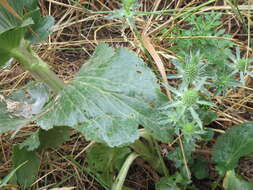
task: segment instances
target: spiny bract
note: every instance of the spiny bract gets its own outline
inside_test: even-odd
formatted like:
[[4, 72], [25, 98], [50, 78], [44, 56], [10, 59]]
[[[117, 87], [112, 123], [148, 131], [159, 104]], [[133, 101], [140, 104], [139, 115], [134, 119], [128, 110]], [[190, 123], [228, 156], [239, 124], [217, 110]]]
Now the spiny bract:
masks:
[[191, 90], [188, 90], [185, 92], [184, 93], [182, 96], [182, 101], [185, 106], [190, 107], [195, 104], [196, 104], [199, 97], [198, 94], [199, 93], [195, 90], [189, 89]]

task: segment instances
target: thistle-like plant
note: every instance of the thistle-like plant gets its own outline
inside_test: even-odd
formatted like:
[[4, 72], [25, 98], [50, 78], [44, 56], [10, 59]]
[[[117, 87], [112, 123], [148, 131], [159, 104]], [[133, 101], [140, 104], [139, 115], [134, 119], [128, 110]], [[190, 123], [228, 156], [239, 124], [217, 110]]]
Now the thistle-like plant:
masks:
[[210, 75], [207, 71], [209, 64], [206, 60], [202, 59], [202, 57], [200, 51], [199, 51], [195, 54], [190, 53], [190, 55], [185, 54], [185, 60], [173, 59], [172, 62], [174, 66], [175, 66], [177, 70], [177, 74], [170, 74], [168, 75], [168, 79], [181, 79], [183, 84], [183, 85], [190, 86], [188, 85], [198, 86], [199, 81], [204, 81], [204, 83], [201, 88], [202, 89], [198, 89], [203, 93], [207, 95], [210, 95], [209, 91], [205, 88], [206, 85], [210, 85], [210, 82], [207, 81], [214, 78]]
[[215, 88], [215, 95], [220, 95], [224, 96], [229, 90], [239, 86], [241, 86], [241, 82], [235, 80], [235, 73], [231, 72], [231, 73], [224, 72], [224, 74], [222, 75], [217, 75], [217, 77], [215, 81], [213, 82], [211, 86], [214, 88]]
[[231, 53], [230, 59], [231, 59], [233, 63], [228, 65], [234, 71], [231, 73], [235, 74], [239, 74], [241, 84], [244, 85], [245, 85], [245, 76], [247, 75], [251, 77], [253, 77], [253, 73], [248, 69], [253, 69], [253, 66], [249, 64], [253, 61], [253, 59], [251, 58], [243, 58], [242, 54], [241, 56], [240, 48], [238, 46], [236, 49], [236, 55], [232, 54]]
[[[165, 87], [169, 89], [175, 96], [174, 97], [174, 101], [162, 107], [162, 110], [168, 110], [172, 111], [171, 108], [174, 108], [174, 111], [176, 111], [176, 117], [173, 122], [175, 124], [182, 120], [183, 117], [186, 121], [189, 118], [185, 119], [189, 113], [194, 121], [196, 122], [201, 129], [203, 129], [203, 125], [201, 120], [197, 111], [200, 105], [213, 106], [214, 106], [214, 104], [210, 102], [205, 100], [201, 100], [200, 95], [200, 91], [203, 87], [204, 84], [207, 78], [203, 78], [195, 87], [191, 88], [189, 88], [187, 84], [186, 86], [183, 82], [179, 88], [175, 88], [169, 85], [165, 85]], [[170, 114], [171, 112], [167, 113]]]
[[181, 129], [183, 136], [184, 134], [184, 140], [185, 138], [186, 142], [188, 142], [194, 139], [201, 139], [201, 135], [205, 134], [205, 131], [203, 130], [199, 130], [197, 124], [196, 126], [196, 122], [192, 121], [194, 122], [187, 122], [182, 124]]
[[189, 53], [191, 54], [189, 55], [185, 54], [185, 59], [186, 60], [182, 61], [178, 59], [173, 59], [172, 62], [173, 64], [176, 68], [178, 73], [176, 74], [170, 74], [168, 75], [168, 79], [182, 79], [184, 83], [185, 82], [189, 84], [194, 84], [196, 85], [198, 81], [200, 81], [203, 77], [207, 77], [206, 72], [206, 67], [208, 66], [208, 62], [205, 62], [202, 58], [199, 50], [196, 54]]

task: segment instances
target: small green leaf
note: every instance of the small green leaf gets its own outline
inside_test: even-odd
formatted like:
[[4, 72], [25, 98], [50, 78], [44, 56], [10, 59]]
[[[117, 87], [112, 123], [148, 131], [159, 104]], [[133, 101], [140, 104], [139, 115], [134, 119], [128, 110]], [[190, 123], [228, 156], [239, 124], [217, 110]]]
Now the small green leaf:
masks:
[[213, 160], [217, 165], [217, 170], [222, 174], [237, 167], [237, 163], [240, 158], [249, 154], [253, 152], [252, 145], [253, 147], [253, 122], [248, 122], [250, 123], [245, 123], [234, 127], [230, 129], [223, 135], [219, 137], [214, 147], [213, 156]]
[[102, 144], [96, 144], [89, 148], [86, 152], [87, 156], [88, 168], [96, 177], [98, 180], [106, 186], [110, 188], [113, 183], [114, 179], [121, 168], [126, 158], [130, 153], [131, 151], [130, 149], [126, 147], [118, 148], [111, 148]]
[[47, 131], [41, 129], [39, 132], [40, 148], [40, 149], [49, 148], [56, 148], [70, 139], [71, 131], [69, 127], [59, 126], [60, 127], [56, 127]]
[[22, 149], [24, 148], [28, 151], [33, 151], [39, 148], [40, 144], [39, 134], [39, 130], [38, 130], [35, 132], [19, 146], [21, 150]]
[[218, 118], [218, 115], [212, 111], [208, 110], [209, 109], [202, 108], [200, 112], [200, 117], [203, 122], [204, 125], [208, 125], [214, 121]]
[[[26, 34], [25, 38], [33, 43], [36, 43], [45, 40], [47, 40], [47, 37], [53, 32], [52, 29], [53, 25], [54, 27], [55, 22], [54, 18], [50, 16], [46, 16], [42, 17], [40, 15], [40, 9], [35, 9], [37, 10], [32, 11], [29, 15], [33, 20], [35, 24], [31, 26], [31, 32], [26, 33]], [[27, 14], [26, 17], [28, 16]]]
[[192, 170], [193, 173], [196, 178], [200, 180], [208, 177], [209, 175], [208, 164], [207, 166], [208, 162], [205, 160], [201, 160], [204, 158], [195, 160], [194, 164], [191, 170]]
[[71, 132], [70, 128], [66, 127], [56, 127], [47, 131], [40, 129], [39, 129], [34, 133], [20, 145], [20, 148], [25, 148], [29, 151], [39, 150], [49, 148], [57, 148], [62, 144], [66, 142], [70, 138]]
[[55, 126], [69, 126], [78, 130], [84, 134], [88, 140], [106, 143], [112, 147], [132, 143], [139, 137], [138, 126], [141, 124], [158, 139], [166, 140], [166, 137], [170, 136], [167, 132], [167, 128], [159, 126], [156, 121], [158, 119], [157, 115], [160, 113], [154, 108], [160, 105], [160, 88], [153, 72], [133, 53], [125, 49], [121, 48], [115, 51], [106, 44], [100, 44], [91, 59], [84, 65], [71, 83], [64, 88], [57, 98], [56, 102], [53, 106], [51, 111], [44, 115], [37, 123], [44, 129], [49, 129]]
[[214, 131], [210, 128], [205, 128], [205, 129], [204, 133], [200, 135], [201, 139], [202, 140], [206, 142], [212, 140], [214, 136]]
[[17, 184], [18, 184], [24, 189], [28, 188], [35, 180], [38, 173], [39, 168], [40, 164], [40, 159], [37, 157], [35, 152], [31, 152], [26, 150], [27, 149], [20, 149], [18, 145], [15, 145], [13, 148], [13, 152], [12, 161], [14, 168], [18, 167], [21, 164], [25, 162], [28, 162], [18, 170], [15, 175]]
[[8, 183], [19, 169], [24, 165], [27, 163], [25, 162], [21, 164], [14, 169], [6, 176], [5, 176], [3, 180], [0, 180], [0, 188], [4, 188], [4, 186], [8, 184]]
[[235, 174], [234, 170], [231, 170], [227, 172], [223, 182], [223, 186], [225, 190], [251, 190], [253, 189], [253, 185], [250, 183], [240, 178]]
[[180, 190], [183, 188], [180, 188], [181, 185], [186, 186], [184, 185], [188, 184], [188, 180], [185, 179], [181, 174], [177, 172], [178, 173], [174, 173], [176, 174], [170, 176], [162, 177], [158, 183], [156, 183], [155, 188], [157, 190]]

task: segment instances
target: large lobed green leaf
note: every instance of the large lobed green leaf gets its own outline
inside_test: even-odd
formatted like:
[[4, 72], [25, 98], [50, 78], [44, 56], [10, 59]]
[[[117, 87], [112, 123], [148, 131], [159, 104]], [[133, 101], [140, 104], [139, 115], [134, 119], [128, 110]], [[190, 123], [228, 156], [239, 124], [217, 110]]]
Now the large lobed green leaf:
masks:
[[213, 160], [217, 165], [217, 170], [222, 174], [237, 167], [237, 163], [240, 158], [249, 154], [253, 152], [253, 122], [248, 122], [250, 123], [245, 123], [234, 127], [230, 129], [223, 135], [219, 137], [214, 147], [213, 156]]
[[106, 44], [100, 44], [92, 57], [81, 69], [74, 79], [59, 95], [56, 99], [51, 111], [44, 115], [37, 123], [44, 129], [49, 129], [55, 126], [70, 126], [78, 130], [84, 134], [87, 139], [105, 143], [112, 147], [134, 142], [139, 137], [138, 128], [139, 124], [143, 125], [150, 132], [159, 139], [166, 141], [169, 135], [166, 127], [159, 126], [156, 121], [158, 112], [152, 107], [159, 106], [159, 102], [161, 94], [160, 89], [155, 76], [149, 68], [134, 53], [122, 48], [115, 50]]

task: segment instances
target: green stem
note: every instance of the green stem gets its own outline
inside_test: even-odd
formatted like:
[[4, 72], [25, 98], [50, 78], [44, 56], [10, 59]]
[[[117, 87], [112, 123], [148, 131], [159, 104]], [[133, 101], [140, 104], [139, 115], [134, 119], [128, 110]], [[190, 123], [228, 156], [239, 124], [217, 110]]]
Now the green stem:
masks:
[[158, 146], [155, 141], [149, 134], [142, 130], [141, 135], [145, 140], [146, 138], [147, 143], [143, 142], [140, 140], [136, 140], [131, 146], [132, 149], [137, 153], [153, 167], [159, 174], [163, 174], [164, 176], [168, 176], [169, 174], [168, 170], [164, 162]]
[[32, 74], [36, 79], [41, 81], [45, 83], [56, 93], [58, 93], [64, 88], [64, 84], [62, 80], [58, 78], [56, 74], [52, 72], [47, 64], [32, 50], [24, 43], [22, 43], [22, 46], [18, 48], [14, 49], [10, 52], [13, 57], [18, 61], [20, 62], [21, 66]]
[[131, 153], [127, 158], [124, 163], [115, 181], [112, 186], [112, 190], [121, 190], [129, 169], [132, 163], [139, 155], [135, 153]]

